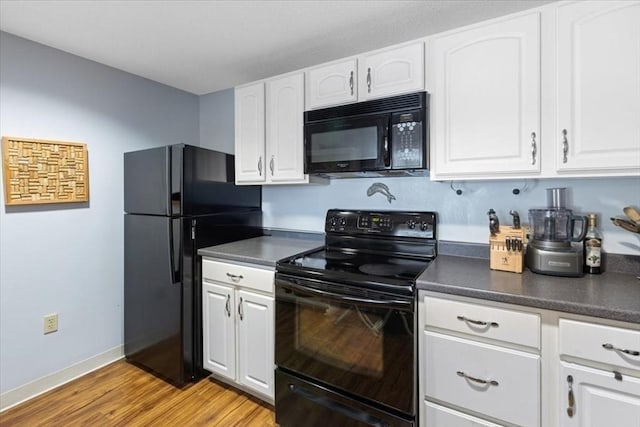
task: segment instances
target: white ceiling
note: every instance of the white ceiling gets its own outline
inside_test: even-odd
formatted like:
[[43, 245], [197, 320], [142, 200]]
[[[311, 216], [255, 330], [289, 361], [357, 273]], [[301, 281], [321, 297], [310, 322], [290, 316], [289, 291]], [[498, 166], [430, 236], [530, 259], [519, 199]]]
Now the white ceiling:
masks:
[[494, 0], [387, 1], [379, 0], [228, 1], [76, 0], [0, 0], [0, 30], [19, 36], [199, 95], [417, 38], [478, 21], [541, 5], [550, 1]]

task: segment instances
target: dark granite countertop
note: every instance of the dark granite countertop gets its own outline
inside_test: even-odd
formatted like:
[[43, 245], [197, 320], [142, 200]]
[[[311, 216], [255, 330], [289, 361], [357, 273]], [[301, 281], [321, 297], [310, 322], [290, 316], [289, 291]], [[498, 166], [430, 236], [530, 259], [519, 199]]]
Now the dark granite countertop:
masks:
[[239, 262], [263, 265], [273, 267], [275, 267], [277, 261], [292, 255], [319, 247], [324, 245], [324, 235], [310, 235], [305, 237], [295, 236], [289, 236], [285, 237], [277, 236], [264, 236], [203, 248], [198, 250], [198, 254], [204, 257], [208, 257]]
[[547, 276], [533, 273], [528, 270], [521, 274], [490, 270], [488, 259], [468, 258], [455, 256], [439, 255], [417, 280], [417, 289], [540, 308], [628, 322], [640, 323], [640, 279], [634, 274], [606, 272], [600, 275], [586, 275], [581, 278], [574, 278]]

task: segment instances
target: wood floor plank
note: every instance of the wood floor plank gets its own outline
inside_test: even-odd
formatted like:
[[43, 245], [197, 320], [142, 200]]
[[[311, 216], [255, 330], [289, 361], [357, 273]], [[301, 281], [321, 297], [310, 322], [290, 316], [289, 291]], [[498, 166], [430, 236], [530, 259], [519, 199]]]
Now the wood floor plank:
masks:
[[170, 426], [276, 427], [273, 407], [254, 397], [214, 380], [204, 379], [181, 390], [122, 360], [111, 364], [10, 409], [0, 413], [0, 427], [101, 426], [125, 426], [129, 427]]

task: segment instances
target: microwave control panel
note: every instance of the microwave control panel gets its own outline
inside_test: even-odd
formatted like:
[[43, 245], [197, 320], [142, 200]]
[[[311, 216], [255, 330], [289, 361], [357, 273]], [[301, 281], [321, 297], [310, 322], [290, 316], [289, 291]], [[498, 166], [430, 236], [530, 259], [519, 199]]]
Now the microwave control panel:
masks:
[[425, 163], [424, 142], [425, 135], [423, 127], [423, 118], [421, 112], [394, 114], [392, 118], [391, 135], [391, 145], [392, 149], [391, 156], [391, 164], [393, 169], [418, 169], [426, 167]]

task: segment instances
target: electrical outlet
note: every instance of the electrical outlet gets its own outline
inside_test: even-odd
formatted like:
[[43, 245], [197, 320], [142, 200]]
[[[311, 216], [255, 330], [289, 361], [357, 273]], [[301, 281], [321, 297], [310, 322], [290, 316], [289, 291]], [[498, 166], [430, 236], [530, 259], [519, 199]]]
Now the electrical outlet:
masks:
[[54, 313], [44, 316], [44, 334], [55, 332], [58, 330], [58, 313]]

